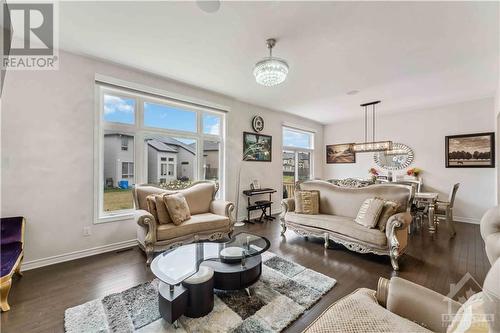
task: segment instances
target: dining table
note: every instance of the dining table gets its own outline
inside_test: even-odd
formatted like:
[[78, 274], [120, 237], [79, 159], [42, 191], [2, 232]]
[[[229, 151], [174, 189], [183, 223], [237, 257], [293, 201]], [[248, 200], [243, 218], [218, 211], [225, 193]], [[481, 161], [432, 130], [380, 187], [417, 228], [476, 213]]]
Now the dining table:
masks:
[[414, 201], [417, 206], [422, 205], [427, 206], [428, 210], [428, 225], [429, 233], [435, 233], [436, 229], [435, 211], [438, 199], [439, 194], [434, 192], [417, 192], [415, 194]]

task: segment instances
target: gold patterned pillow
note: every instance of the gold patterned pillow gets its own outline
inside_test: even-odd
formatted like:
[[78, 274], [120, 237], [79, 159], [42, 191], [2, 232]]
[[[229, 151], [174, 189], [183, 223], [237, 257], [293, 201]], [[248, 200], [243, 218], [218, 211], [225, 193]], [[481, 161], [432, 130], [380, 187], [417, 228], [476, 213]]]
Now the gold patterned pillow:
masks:
[[191, 217], [189, 207], [185, 198], [181, 193], [177, 193], [173, 194], [165, 194], [163, 197], [165, 204], [169, 214], [172, 221], [175, 225], [179, 225], [183, 222], [189, 220]]
[[383, 208], [385, 201], [379, 198], [369, 198], [364, 201], [359, 210], [356, 218], [355, 222], [359, 224], [369, 228], [373, 228], [376, 226]]
[[295, 191], [295, 213], [301, 214], [305, 214], [314, 215], [319, 214], [319, 191], [315, 190], [307, 191], [303, 190]]
[[147, 209], [150, 214], [152, 214], [156, 221], [159, 222], [156, 206], [155, 195], [153, 194], [146, 196]]
[[385, 201], [383, 208], [378, 221], [378, 227], [380, 231], [384, 232], [389, 218], [393, 215], [396, 214], [400, 206], [399, 204], [393, 201]]

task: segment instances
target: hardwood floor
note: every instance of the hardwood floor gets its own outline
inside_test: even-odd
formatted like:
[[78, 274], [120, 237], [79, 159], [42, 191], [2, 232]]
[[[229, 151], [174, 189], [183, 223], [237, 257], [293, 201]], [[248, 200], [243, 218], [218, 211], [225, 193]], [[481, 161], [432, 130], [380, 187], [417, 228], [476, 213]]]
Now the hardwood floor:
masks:
[[[441, 226], [437, 234], [432, 238], [424, 228], [412, 233], [407, 252], [400, 260], [400, 270], [397, 274], [392, 271], [389, 258], [373, 255], [365, 255], [354, 253], [332, 243], [329, 249], [325, 250], [321, 239], [312, 239], [306, 240], [288, 231], [283, 239], [279, 233], [279, 223], [275, 221], [262, 224], [247, 225], [236, 230], [246, 230], [267, 237], [271, 242], [271, 251], [336, 279], [337, 285], [300, 318], [287, 328], [286, 332], [300, 332], [331, 303], [358, 288], [363, 287], [375, 289], [379, 277], [389, 277], [397, 275], [444, 294], [448, 293], [450, 284], [458, 282], [463, 275], [468, 271], [481, 285], [490, 266], [486, 256], [478, 225], [456, 223], [457, 237], [450, 240], [445, 226]], [[153, 278], [152, 273], [145, 268], [145, 259], [141, 251], [136, 247], [128, 250], [103, 254], [25, 272], [24, 277], [15, 279], [11, 290], [10, 299], [11, 311], [1, 314], [1, 332], [63, 332], [64, 309], [68, 308], [114, 292], [118, 292]]]

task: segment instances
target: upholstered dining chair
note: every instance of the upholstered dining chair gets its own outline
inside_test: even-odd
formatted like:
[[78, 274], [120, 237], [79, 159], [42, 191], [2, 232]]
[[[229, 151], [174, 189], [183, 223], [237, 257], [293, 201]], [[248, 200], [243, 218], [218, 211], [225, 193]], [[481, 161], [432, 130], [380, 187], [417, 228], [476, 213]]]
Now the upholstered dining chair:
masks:
[[438, 220], [444, 220], [447, 222], [452, 237], [456, 235], [453, 218], [453, 211], [454, 203], [458, 189], [459, 189], [460, 183], [453, 184], [453, 186], [449, 194], [448, 201], [442, 201], [438, 200], [436, 210], [435, 215]]
[[12, 278], [15, 273], [21, 276], [21, 265], [24, 254], [24, 241], [25, 219], [24, 217], [9, 217], [7, 218], [1, 218], [0, 222], [1, 270], [0, 284], [1, 283], [0, 291], [1, 295], [0, 302], [0, 307], [2, 311], [7, 311], [11, 309], [8, 303], [8, 297], [12, 282]]

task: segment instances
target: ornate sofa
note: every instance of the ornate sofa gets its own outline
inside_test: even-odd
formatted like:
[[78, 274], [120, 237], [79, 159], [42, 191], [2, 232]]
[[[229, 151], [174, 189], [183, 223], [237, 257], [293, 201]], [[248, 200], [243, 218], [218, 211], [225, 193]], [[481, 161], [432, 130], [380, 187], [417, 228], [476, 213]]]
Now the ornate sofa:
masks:
[[[460, 309], [462, 304], [429, 289], [398, 277], [393, 277], [389, 280], [380, 277], [377, 291], [363, 288], [357, 290], [333, 304], [316, 319], [303, 333], [311, 333], [336, 332], [340, 333], [351, 332], [449, 332], [469, 332], [488, 331], [487, 326], [482, 330], [475, 330], [469, 327], [463, 327], [472, 324], [471, 318], [481, 316], [476, 312], [470, 312], [470, 307]], [[489, 271], [483, 284], [482, 313], [488, 316], [487, 323], [490, 332], [500, 332], [500, 206], [489, 210], [483, 217], [481, 221], [481, 234], [484, 241], [487, 255], [492, 266]], [[461, 326], [450, 324], [450, 320], [457, 314], [464, 319]]]
[[7, 311], [11, 308], [8, 303], [8, 297], [12, 282], [12, 278], [15, 273], [21, 276], [21, 265], [24, 254], [24, 241], [25, 219], [22, 217], [10, 217], [8, 218], [1, 218], [0, 220], [1, 250], [1, 276], [0, 280], [1, 286], [1, 302], [0, 306], [2, 311]]
[[[215, 200], [215, 196], [218, 190], [218, 184], [208, 181], [194, 182], [190, 187], [179, 190], [166, 190], [153, 185], [138, 185], [134, 187], [133, 193], [136, 210], [135, 217], [137, 225], [137, 238], [140, 246], [146, 253], [148, 266], [152, 261], [154, 252], [160, 251], [200, 240], [215, 240], [231, 236], [234, 228], [234, 222], [232, 215], [234, 204], [223, 200]], [[191, 213], [191, 219], [176, 225], [172, 223], [160, 223], [148, 203], [147, 197], [153, 194], [167, 194], [169, 193], [182, 193], [186, 199]]]
[[[295, 202], [293, 198], [283, 199], [282, 204], [282, 212], [280, 217], [283, 235], [288, 228], [303, 236], [315, 236], [324, 238], [324, 247], [327, 248], [330, 240], [345, 246], [350, 250], [362, 253], [371, 253], [390, 256], [393, 269], [398, 270], [398, 259], [403, 253], [407, 244], [408, 228], [412, 220], [410, 212], [410, 203], [413, 199], [413, 188], [404, 185], [384, 184], [360, 188], [351, 188], [339, 187], [325, 181], [317, 180], [312, 180], [296, 184], [298, 190], [316, 190], [320, 192], [319, 215], [307, 215], [295, 213]], [[365, 199], [377, 197], [399, 203], [398, 211], [390, 217], [384, 231], [377, 228], [367, 228], [354, 222], [359, 209]]]

